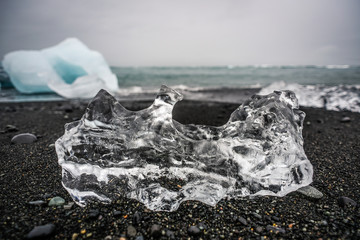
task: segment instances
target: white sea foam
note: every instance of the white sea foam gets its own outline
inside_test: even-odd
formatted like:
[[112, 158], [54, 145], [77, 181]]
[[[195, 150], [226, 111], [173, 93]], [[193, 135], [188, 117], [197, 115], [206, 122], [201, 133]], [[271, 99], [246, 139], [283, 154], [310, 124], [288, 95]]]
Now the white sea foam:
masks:
[[344, 85], [334, 86], [312, 85], [302, 85], [295, 83], [286, 83], [282, 81], [278, 81], [280, 82], [275, 82], [266, 87], [261, 89], [259, 93], [261, 95], [265, 95], [270, 93], [276, 90], [290, 90], [294, 92], [299, 100], [299, 104], [303, 106], [309, 107], [324, 108], [328, 110], [341, 111], [346, 110], [356, 112], [360, 112], [360, 85]]

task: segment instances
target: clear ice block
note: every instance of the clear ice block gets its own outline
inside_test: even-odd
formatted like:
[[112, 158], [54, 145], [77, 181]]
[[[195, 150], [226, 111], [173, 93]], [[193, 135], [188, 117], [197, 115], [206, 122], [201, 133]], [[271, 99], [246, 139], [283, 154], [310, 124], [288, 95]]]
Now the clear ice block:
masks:
[[195, 200], [214, 206], [224, 197], [234, 198], [261, 195], [283, 196], [312, 182], [313, 169], [303, 150], [302, 130], [305, 113], [299, 110], [296, 95], [290, 91], [278, 91], [265, 96], [255, 95], [234, 111], [225, 125], [218, 127], [199, 125], [184, 125], [172, 119], [172, 111], [174, 104], [182, 99], [182, 95], [163, 85], [154, 102], [149, 108], [139, 111], [130, 111], [121, 106], [115, 98], [102, 89], [89, 104], [83, 117], [78, 121], [65, 124], [65, 134], [56, 141], [56, 150], [62, 170], [62, 183], [77, 204], [84, 207], [89, 201], [96, 200], [110, 202], [120, 196], [136, 199], [150, 209], [157, 211], [175, 211], [182, 201]]

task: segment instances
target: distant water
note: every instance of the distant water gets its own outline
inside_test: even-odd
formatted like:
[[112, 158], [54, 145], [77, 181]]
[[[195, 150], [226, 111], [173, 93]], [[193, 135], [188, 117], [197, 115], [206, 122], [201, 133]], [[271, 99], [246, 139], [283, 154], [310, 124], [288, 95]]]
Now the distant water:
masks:
[[[331, 98], [336, 100], [337, 96], [346, 95], [351, 91], [351, 97], [344, 100], [353, 104], [354, 100], [360, 110], [360, 66], [338, 65], [314, 66], [316, 65], [300, 66], [282, 66], [260, 65], [255, 65], [251, 66], [225, 66], [201, 67], [111, 67], [111, 70], [117, 75], [120, 91], [114, 95], [121, 100], [149, 100], [153, 99], [160, 86], [164, 84], [176, 89], [185, 94], [185, 99], [219, 101], [240, 103], [253, 94], [259, 92], [259, 89], [270, 85], [275, 86], [282, 86], [285, 90], [290, 84], [292, 88], [298, 88], [295, 83], [304, 86], [312, 86], [317, 87], [321, 86], [321, 91], [323, 91], [323, 87], [340, 87], [335, 97], [332, 93]], [[35, 94], [29, 95], [21, 94], [13, 89], [4, 89], [0, 91], [0, 102], [15, 101], [40, 101], [61, 100], [63, 98], [55, 94]], [[307, 98], [317, 93], [318, 90], [306, 93]], [[236, 89], [246, 89], [254, 89], [239, 93]], [[313, 107], [319, 107], [321, 99], [316, 98], [317, 104]], [[326, 89], [326, 93], [322, 94], [320, 97], [327, 95], [330, 90]], [[0, 81], [6, 77], [0, 76]], [[331, 88], [331, 92], [335, 91]], [[312, 100], [310, 97], [310, 104]]]
[[228, 88], [258, 88], [266, 86], [274, 82], [283, 81], [287, 83], [296, 83], [304, 85], [311, 85], [320, 84], [330, 86], [342, 84], [349, 85], [360, 84], [360, 66], [338, 65], [316, 66], [280, 66], [259, 65], [255, 66], [229, 66], [207, 67], [111, 67], [112, 71], [118, 76], [120, 88], [138, 86], [144, 88], [158, 88], [162, 83], [171, 86], [186, 86], [192, 88], [196, 87], [209, 88], [227, 87]]

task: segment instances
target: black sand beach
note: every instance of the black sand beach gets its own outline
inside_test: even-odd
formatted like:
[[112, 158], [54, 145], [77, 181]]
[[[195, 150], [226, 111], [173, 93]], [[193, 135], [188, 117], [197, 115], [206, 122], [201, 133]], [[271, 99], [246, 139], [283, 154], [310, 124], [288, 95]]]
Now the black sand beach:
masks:
[[[176, 212], [152, 212], [134, 200], [120, 198], [108, 206], [100, 203], [90, 205], [84, 208], [74, 205], [69, 210], [61, 206], [48, 206], [49, 199], [58, 196], [64, 198], [67, 204], [72, 200], [61, 184], [61, 169], [57, 162], [56, 152], [53, 143], [64, 133], [64, 124], [78, 119], [82, 116], [86, 107], [86, 102], [58, 102], [16, 103], [0, 103], [0, 110], [0, 239], [23, 239], [36, 226], [54, 223], [55, 227], [48, 239], [199, 239], [360, 239], [360, 214], [359, 210], [360, 192], [360, 113], [327, 111], [322, 109], [302, 108], [306, 115], [303, 133], [305, 151], [314, 168], [314, 182], [310, 184], [325, 194], [321, 199], [313, 199], [298, 193], [292, 193], [282, 198], [274, 197], [264, 197], [223, 200], [215, 207], [208, 206], [199, 202], [191, 201], [182, 204]], [[184, 101], [177, 104], [173, 113], [174, 119], [182, 123], [217, 125], [225, 123], [233, 110], [237, 108], [239, 104]], [[39, 140], [30, 144], [11, 144], [11, 137], [21, 133], [31, 133], [37, 136]], [[151, 102], [124, 102], [124, 106], [132, 110], [138, 110], [149, 106]], [[32, 205], [28, 202], [42, 200], [44, 204]]]

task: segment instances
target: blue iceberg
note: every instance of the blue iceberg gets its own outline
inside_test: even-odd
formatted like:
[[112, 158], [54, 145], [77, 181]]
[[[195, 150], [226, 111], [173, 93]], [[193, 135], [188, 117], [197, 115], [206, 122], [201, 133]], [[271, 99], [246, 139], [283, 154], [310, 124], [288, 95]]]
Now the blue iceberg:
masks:
[[26, 93], [34, 93], [55, 92], [60, 95], [67, 98], [90, 98], [96, 95], [100, 89], [105, 89], [111, 92], [118, 90], [118, 81], [116, 76], [111, 71], [103, 56], [99, 52], [91, 50], [79, 40], [75, 38], [69, 38], [55, 46], [37, 51], [17, 51], [9, 53], [5, 56], [2, 64], [4, 69], [9, 75], [12, 83], [19, 92]]

